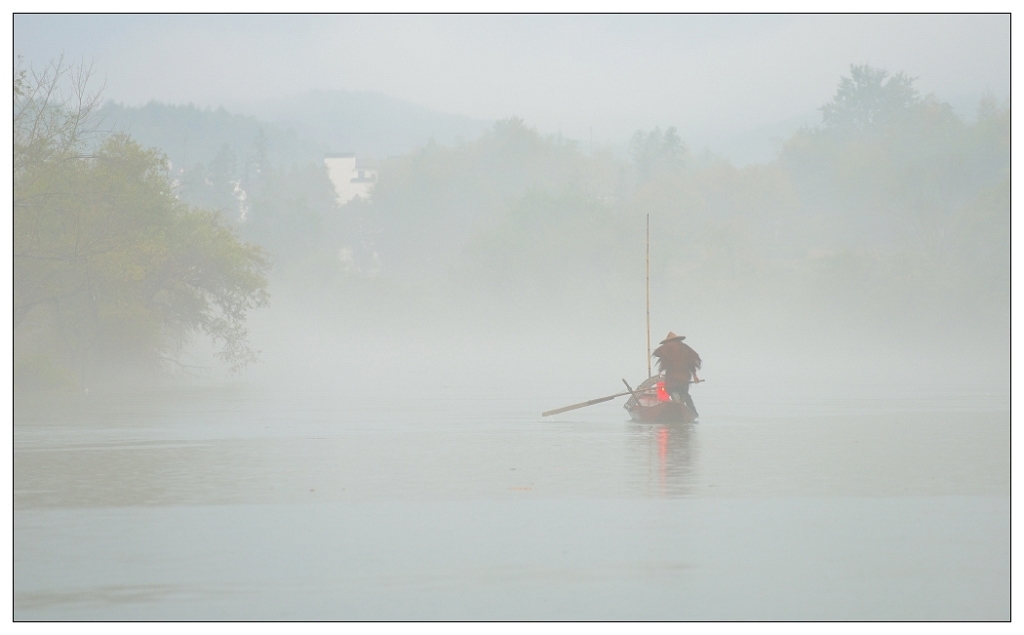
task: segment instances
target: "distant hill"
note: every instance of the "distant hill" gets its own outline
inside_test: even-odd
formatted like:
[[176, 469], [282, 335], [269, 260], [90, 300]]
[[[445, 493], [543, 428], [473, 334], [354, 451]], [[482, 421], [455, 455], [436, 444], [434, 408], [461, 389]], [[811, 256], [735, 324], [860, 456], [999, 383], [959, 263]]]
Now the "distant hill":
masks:
[[322, 160], [326, 148], [290, 130], [249, 117], [231, 113], [223, 109], [200, 108], [193, 105], [171, 105], [154, 102], [138, 107], [109, 102], [98, 111], [103, 120], [102, 127], [107, 131], [128, 133], [144, 146], [161, 148], [175, 166], [189, 168], [197, 164], [209, 164], [226, 143], [239, 157], [254, 152], [258, 144], [262, 143], [267, 160], [276, 165], [288, 165]]
[[342, 91], [312, 91], [293, 98], [252, 105], [242, 115], [223, 109], [201, 108], [194, 105], [173, 105], [151, 102], [143, 106], [128, 106], [110, 101], [100, 110], [104, 130], [128, 133], [145, 146], [157, 147], [166, 152], [175, 166], [188, 167], [211, 162], [226, 143], [239, 158], [254, 152], [261, 135], [266, 157], [272, 164], [287, 165], [321, 161], [328, 152], [353, 152], [362, 160], [404, 154], [433, 141], [443, 145], [454, 145], [462, 140], [474, 140], [492, 126], [493, 122], [440, 112], [380, 94]]
[[440, 112], [378, 93], [318, 90], [308, 92], [293, 98], [256, 104], [245, 109], [248, 113], [309, 138], [333, 152], [354, 152], [360, 157], [373, 157], [381, 159], [391, 155], [404, 154], [433, 140], [441, 145], [453, 145], [462, 140], [474, 140], [494, 122]]

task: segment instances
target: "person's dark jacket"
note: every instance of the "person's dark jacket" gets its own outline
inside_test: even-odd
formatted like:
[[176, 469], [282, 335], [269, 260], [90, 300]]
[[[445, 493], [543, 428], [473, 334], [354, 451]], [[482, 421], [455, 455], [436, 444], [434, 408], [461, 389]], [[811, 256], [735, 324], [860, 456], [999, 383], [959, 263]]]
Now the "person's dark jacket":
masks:
[[656, 357], [659, 371], [664, 373], [666, 390], [670, 391], [675, 388], [686, 389], [694, 373], [701, 368], [701, 359], [695, 350], [681, 341], [677, 340], [671, 340], [662, 344], [653, 352], [652, 356]]

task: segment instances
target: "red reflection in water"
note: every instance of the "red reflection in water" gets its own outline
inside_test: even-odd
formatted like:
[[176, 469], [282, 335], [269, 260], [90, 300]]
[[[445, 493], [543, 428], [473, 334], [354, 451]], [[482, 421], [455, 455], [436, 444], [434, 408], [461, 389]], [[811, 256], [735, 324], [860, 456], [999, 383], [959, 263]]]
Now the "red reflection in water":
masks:
[[662, 495], [665, 495], [667, 474], [667, 455], [669, 440], [669, 430], [665, 427], [658, 429], [659, 468], [659, 478]]

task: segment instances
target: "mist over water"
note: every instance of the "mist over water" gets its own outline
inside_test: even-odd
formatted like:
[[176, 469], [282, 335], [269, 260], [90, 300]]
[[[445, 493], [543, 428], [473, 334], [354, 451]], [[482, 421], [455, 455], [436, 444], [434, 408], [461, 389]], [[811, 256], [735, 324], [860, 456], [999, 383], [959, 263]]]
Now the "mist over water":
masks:
[[[674, 17], [657, 29], [643, 18], [557, 16], [558, 23], [577, 21], [583, 41], [598, 31], [632, 42], [647, 29], [651, 46], [591, 74], [618, 81], [621, 66], [661, 50], [657, 68], [681, 53], [662, 39], [675, 28], [713, 27], [725, 37], [770, 42], [815, 27], [840, 30], [823, 57], [845, 56], [840, 66], [800, 65], [777, 81], [801, 86], [810, 101], [770, 104], [779, 125], [740, 114], [764, 95], [759, 82], [742, 95], [680, 65], [681, 80], [705, 97], [699, 107], [588, 105], [562, 132], [558, 109], [542, 111], [545, 81], [509, 74], [504, 84], [522, 87], [522, 111], [489, 111], [483, 89], [439, 97], [410, 78], [412, 39], [372, 64], [407, 80], [403, 87], [351, 71], [351, 85], [262, 86], [238, 109], [206, 108], [198, 89], [169, 76], [147, 105], [124, 87], [136, 70], [111, 63], [110, 99], [83, 100], [66, 68], [31, 57], [16, 87], [15, 199], [14, 619], [26, 620], [1009, 620], [1009, 595], [1009, 109], [1001, 82], [983, 90], [965, 75], [1001, 79], [1008, 52], [980, 40], [1008, 38], [1008, 20], [995, 16], [899, 17], [920, 40], [937, 30], [960, 34], [962, 67], [939, 64], [939, 52], [902, 59], [883, 46], [887, 68], [863, 63], [862, 49], [842, 44], [887, 16], [821, 17]], [[631, 421], [622, 397], [545, 418], [541, 412], [623, 392], [648, 378], [650, 352], [672, 330], [704, 359], [691, 394], [701, 415], [695, 423]], [[506, 50], [483, 16], [332, 17], [326, 23], [398, 36], [417, 25], [460, 32], [472, 25], [482, 60]], [[139, 34], [173, 34], [179, 19], [114, 19], [111, 40], [87, 34], [67, 42], [107, 55], [131, 44], [144, 60], [167, 44], [140, 45]], [[220, 24], [230, 42], [243, 28], [278, 29], [279, 43], [324, 33], [296, 17], [195, 18], [192, 27]], [[519, 30], [539, 20], [532, 57], [553, 49], [575, 69], [588, 58], [550, 46], [550, 24], [537, 15], [503, 22]], [[19, 52], [50, 51], [40, 15], [16, 20]], [[637, 105], [651, 92], [646, 70], [631, 79]], [[57, 103], [38, 97], [48, 82], [65, 88]], [[230, 61], [219, 44], [206, 49], [214, 66]], [[727, 76], [732, 53], [707, 51]], [[463, 87], [467, 68], [438, 79]], [[57, 27], [96, 17], [58, 16]], [[735, 118], [706, 119], [715, 107]]]
[[266, 360], [240, 380], [191, 382], [159, 389], [18, 405], [16, 434], [16, 618], [21, 619], [508, 619], [1000, 620], [1009, 618], [1008, 392], [998, 383], [923, 380], [909, 371], [839, 377], [779, 375], [771, 380], [724, 362], [704, 345], [706, 382], [691, 390], [702, 416], [696, 424], [631, 423], [620, 399], [545, 419], [540, 411], [620, 391], [618, 377], [643, 378], [642, 339], [630, 347], [595, 338], [565, 340], [471, 335], [432, 339], [414, 331], [332, 339], [308, 326], [263, 351]]

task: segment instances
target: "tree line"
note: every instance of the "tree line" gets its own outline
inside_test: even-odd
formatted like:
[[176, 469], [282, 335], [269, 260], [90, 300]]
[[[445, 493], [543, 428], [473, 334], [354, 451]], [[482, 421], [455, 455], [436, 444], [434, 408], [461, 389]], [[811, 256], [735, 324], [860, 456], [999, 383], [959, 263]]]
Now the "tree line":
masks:
[[14, 83], [14, 324], [16, 385], [89, 388], [123, 374], [146, 374], [167, 365], [181, 365], [180, 352], [200, 335], [218, 342], [218, 356], [234, 371], [256, 360], [257, 353], [247, 342], [246, 318], [251, 310], [267, 305], [267, 255], [261, 247], [243, 242], [216, 212], [190, 206], [176, 197], [163, 154], [143, 147], [124, 134], [102, 134], [94, 117], [100, 95], [89, 90], [90, 70], [57, 60], [41, 69], [18, 67]]
[[165, 154], [95, 125], [99, 95], [87, 91], [88, 72], [57, 61], [42, 70], [18, 69], [15, 79], [15, 366], [17, 381], [75, 385], [112, 369], [174, 367], [197, 336], [214, 339], [226, 364], [239, 370], [257, 357], [246, 341], [245, 317], [268, 302], [270, 285], [343, 323], [381, 322], [429, 313], [454, 320], [452, 307], [478, 306], [513, 325], [528, 307], [542, 307], [544, 314], [586, 317], [612, 314], [634, 300], [643, 279], [644, 218], [652, 217], [652, 271], [664, 312], [706, 320], [746, 314], [749, 319], [849, 320], [882, 327], [902, 321], [969, 321], [973, 328], [1006, 330], [1009, 306], [1009, 110], [986, 98], [970, 121], [956, 115], [949, 105], [916, 90], [914, 77], [854, 64], [821, 110], [821, 124], [793, 133], [774, 162], [740, 168], [706, 150], [692, 151], [674, 128], [638, 131], [624, 148], [589, 151], [558, 135], [543, 135], [517, 117], [501, 120], [478, 138], [449, 145], [433, 144], [379, 161], [379, 179], [369, 200], [338, 201], [321, 160], [285, 162], [255, 123], [247, 120], [248, 148], [224, 143], [210, 161], [169, 167]]
[[[642, 283], [644, 218], [652, 216], [653, 279], [661, 286], [666, 311], [710, 315], [757, 303], [757, 315], [800, 313], [803, 318], [893, 325], [911, 314], [934, 322], [964, 311], [977, 312], [979, 325], [1003, 325], [1008, 308], [1009, 244], [1009, 111], [991, 99], [982, 100], [971, 121], [956, 115], [950, 106], [917, 90], [912, 76], [854, 64], [821, 109], [821, 123], [793, 133], [773, 162], [739, 168], [708, 150], [691, 150], [674, 127], [638, 131], [624, 148], [584, 151], [576, 141], [541, 133], [516, 117], [500, 121], [478, 138], [450, 145], [432, 144], [379, 162], [379, 178], [370, 200], [337, 203], [321, 163], [282, 167], [260, 157], [258, 136], [247, 151], [224, 147], [214, 160], [182, 177], [185, 199], [225, 209], [245, 239], [265, 246], [273, 259], [277, 289], [292, 290], [332, 315], [368, 316], [380, 322], [428, 306], [490, 305], [496, 315], [512, 315], [534, 302], [552, 314], [576, 310], [611, 312]], [[247, 198], [238, 200], [239, 183]]]

